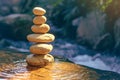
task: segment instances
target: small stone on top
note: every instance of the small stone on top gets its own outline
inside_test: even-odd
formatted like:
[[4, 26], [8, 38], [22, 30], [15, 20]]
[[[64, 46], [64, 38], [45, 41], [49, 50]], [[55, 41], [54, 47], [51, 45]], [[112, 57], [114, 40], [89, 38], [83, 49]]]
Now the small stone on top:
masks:
[[44, 15], [46, 12], [47, 11], [40, 7], [36, 7], [33, 9], [33, 13], [36, 15]]

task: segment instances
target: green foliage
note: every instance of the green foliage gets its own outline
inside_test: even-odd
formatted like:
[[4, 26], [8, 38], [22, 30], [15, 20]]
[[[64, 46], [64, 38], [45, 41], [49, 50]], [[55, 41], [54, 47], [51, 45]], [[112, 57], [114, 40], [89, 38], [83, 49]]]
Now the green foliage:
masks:
[[100, 7], [102, 11], [106, 11], [105, 10], [113, 0], [106, 0], [108, 1], [104, 0], [100, 0]]

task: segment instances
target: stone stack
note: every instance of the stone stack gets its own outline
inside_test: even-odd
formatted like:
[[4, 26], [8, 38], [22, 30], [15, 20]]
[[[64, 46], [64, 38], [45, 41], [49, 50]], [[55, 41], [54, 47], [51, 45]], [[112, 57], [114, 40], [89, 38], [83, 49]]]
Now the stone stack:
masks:
[[33, 54], [31, 54], [26, 57], [26, 61], [28, 64], [28, 65], [32, 66], [43, 67], [47, 65], [49, 63], [54, 62], [54, 57], [51, 55], [47, 53], [50, 53], [52, 51], [53, 47], [51, 44], [47, 44], [50, 42], [54, 41], [55, 37], [53, 34], [47, 33], [50, 29], [50, 26], [47, 24], [45, 24], [46, 20], [47, 20], [45, 16], [44, 15], [46, 12], [44, 9], [39, 7], [35, 7], [33, 10], [33, 12], [35, 16], [33, 20], [34, 25], [31, 27], [31, 29], [34, 33], [35, 34], [31, 34], [27, 36], [28, 41], [33, 42], [34, 42], [34, 46], [33, 44], [30, 48], [30, 52]]

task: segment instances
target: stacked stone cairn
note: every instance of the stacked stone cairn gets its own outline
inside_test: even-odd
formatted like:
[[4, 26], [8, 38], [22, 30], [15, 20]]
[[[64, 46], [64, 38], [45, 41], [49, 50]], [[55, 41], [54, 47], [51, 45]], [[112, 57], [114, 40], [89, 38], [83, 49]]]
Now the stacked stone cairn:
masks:
[[45, 16], [44, 15], [46, 12], [43, 8], [39, 7], [35, 7], [33, 10], [33, 12], [35, 16], [33, 20], [34, 25], [31, 27], [31, 30], [35, 33], [33, 34], [29, 34], [27, 37], [28, 41], [33, 42], [35, 43], [31, 46], [30, 47], [30, 52], [33, 54], [31, 54], [26, 57], [26, 61], [28, 65], [38, 67], [43, 67], [50, 63], [54, 62], [54, 57], [51, 55], [47, 53], [50, 53], [52, 51], [53, 47], [50, 43], [50, 42], [54, 41], [55, 37], [53, 34], [47, 33], [50, 29], [50, 26], [47, 24], [45, 24], [46, 20], [47, 20]]

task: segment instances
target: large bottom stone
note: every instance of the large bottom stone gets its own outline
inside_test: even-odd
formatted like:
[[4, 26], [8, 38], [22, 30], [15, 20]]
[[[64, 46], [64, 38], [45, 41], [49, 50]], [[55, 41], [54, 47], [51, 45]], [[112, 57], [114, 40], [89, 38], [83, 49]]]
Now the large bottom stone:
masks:
[[43, 67], [47, 65], [49, 63], [53, 63], [54, 61], [54, 57], [51, 55], [50, 54], [42, 55], [31, 54], [26, 57], [26, 62], [31, 66]]

